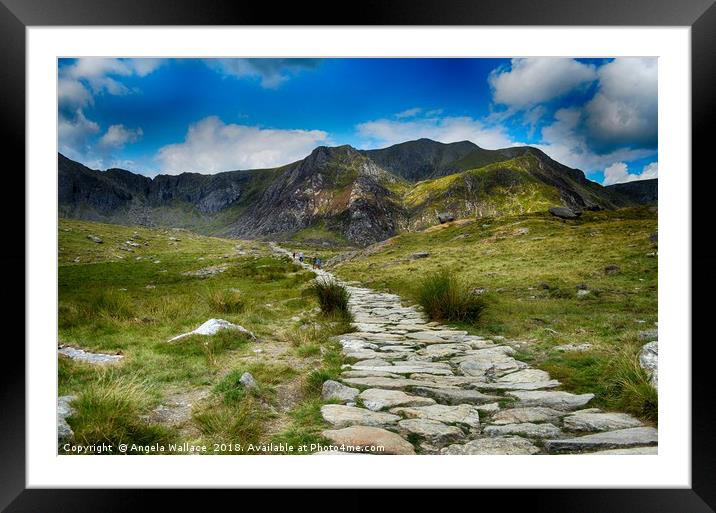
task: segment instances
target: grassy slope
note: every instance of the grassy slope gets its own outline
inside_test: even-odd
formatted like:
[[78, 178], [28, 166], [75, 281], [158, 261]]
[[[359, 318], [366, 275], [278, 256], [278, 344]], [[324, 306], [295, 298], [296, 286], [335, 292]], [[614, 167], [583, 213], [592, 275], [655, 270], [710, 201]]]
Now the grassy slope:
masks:
[[418, 227], [436, 223], [435, 211], [449, 211], [458, 217], [465, 217], [471, 215], [482, 217], [519, 214], [546, 210], [551, 206], [560, 203], [558, 190], [539, 181], [529, 173], [529, 169], [535, 165], [536, 159], [528, 156], [497, 163], [436, 179], [420, 182], [409, 192], [405, 195], [405, 203]]
[[[326, 339], [334, 331], [346, 328], [315, 313], [316, 301], [305, 292], [312, 275], [288, 261], [272, 257], [264, 244], [199, 236], [180, 230], [158, 230], [60, 219], [59, 234], [59, 341], [91, 350], [124, 354], [121, 364], [104, 368], [59, 358], [59, 394], [79, 394], [76, 407], [80, 412], [69, 420], [79, 442], [106, 441], [148, 443], [157, 441], [230, 442], [265, 442], [274, 438], [282, 440], [281, 430], [290, 428], [292, 438], [319, 440], [315, 416], [295, 429], [287, 424], [294, 409], [302, 412], [303, 402], [314, 405], [319, 392], [310, 383], [311, 372], [335, 367], [336, 349]], [[210, 393], [189, 424], [179, 429], [147, 423], [140, 419], [173, 394], [191, 393], [202, 389]], [[238, 323], [258, 334], [263, 342], [252, 342], [230, 331], [213, 337], [194, 336], [168, 344], [168, 338], [190, 330], [212, 317]], [[252, 371], [262, 388], [254, 394], [243, 394], [232, 379], [246, 370]], [[202, 279], [181, 274], [221, 263], [229, 266], [224, 273]], [[128, 239], [141, 245], [129, 252], [118, 249]], [[87, 239], [89, 233], [103, 238], [101, 245]], [[304, 324], [308, 327], [318, 325], [321, 329], [298, 329]], [[237, 253], [237, 244], [246, 254]]]
[[[636, 336], [639, 331], [653, 328], [657, 318], [657, 258], [647, 255], [655, 250], [648, 238], [657, 228], [657, 216], [646, 207], [608, 212], [586, 212], [581, 220], [565, 222], [544, 213], [478, 220], [468, 224], [455, 223], [394, 237], [378, 251], [338, 265], [335, 270], [342, 278], [360, 281], [372, 287], [394, 291], [408, 297], [415, 297], [414, 285], [419, 277], [444, 268], [463, 277], [475, 286], [487, 289], [488, 308], [479, 326], [469, 326], [474, 332], [487, 335], [500, 335], [525, 342], [522, 357], [549, 371], [572, 391], [597, 393], [597, 404], [608, 407], [626, 407], [621, 396], [613, 390], [620, 378], [620, 360], [632, 357], [644, 342]], [[567, 343], [591, 343], [594, 349], [585, 353], [559, 353], [550, 348]], [[579, 300], [575, 293], [577, 284], [586, 284], [592, 293]], [[430, 258], [412, 260], [409, 256], [416, 251], [430, 251]], [[609, 265], [618, 265], [622, 271], [608, 276], [603, 269]], [[653, 411], [635, 411], [642, 416], [653, 417]], [[525, 235], [518, 230], [529, 229]]]

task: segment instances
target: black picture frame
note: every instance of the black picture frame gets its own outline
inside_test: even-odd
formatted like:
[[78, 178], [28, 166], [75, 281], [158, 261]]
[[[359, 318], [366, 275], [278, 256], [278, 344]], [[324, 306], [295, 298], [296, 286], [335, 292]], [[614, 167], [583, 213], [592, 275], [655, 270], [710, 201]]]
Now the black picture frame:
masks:
[[[716, 0], [488, 0], [478, 1], [438, 0], [365, 0], [359, 5], [340, 10], [340, 4], [321, 0], [304, 3], [241, 2], [225, 0], [0, 0], [0, 36], [3, 65], [0, 69], [0, 130], [4, 161], [3, 188], [4, 240], [13, 242], [0, 255], [13, 294], [4, 311], [6, 323], [18, 326], [25, 313], [24, 277], [17, 270], [25, 266], [24, 232], [25, 190], [24, 178], [25, 160], [25, 31], [28, 26], [148, 25], [418, 25], [691, 26], [692, 72], [692, 169], [699, 169], [698, 182], [692, 173], [692, 275], [698, 279], [692, 281], [692, 485], [691, 489], [480, 490], [480, 507], [509, 496], [510, 505], [554, 512], [704, 512], [716, 510], [716, 451], [714, 433], [716, 425], [711, 393], [708, 320], [716, 276], [716, 258], [709, 249], [708, 224], [714, 175], [708, 137], [716, 104]], [[7, 512], [102, 511], [137, 511], [159, 498], [167, 511], [173, 501], [184, 508], [207, 507], [205, 493], [212, 493], [212, 503], [218, 505], [239, 492], [245, 505], [256, 499], [249, 492], [228, 490], [204, 492], [144, 490], [55, 490], [25, 489], [25, 366], [25, 353], [19, 341], [24, 332], [21, 326], [14, 338], [5, 332], [3, 353], [6, 363], [0, 372], [0, 508]], [[353, 509], [373, 506], [363, 501], [365, 491], [330, 491], [320, 500], [335, 505], [337, 500]], [[422, 502], [424, 494], [418, 490], [400, 501], [401, 508]], [[690, 343], [686, 340], [668, 343]]]

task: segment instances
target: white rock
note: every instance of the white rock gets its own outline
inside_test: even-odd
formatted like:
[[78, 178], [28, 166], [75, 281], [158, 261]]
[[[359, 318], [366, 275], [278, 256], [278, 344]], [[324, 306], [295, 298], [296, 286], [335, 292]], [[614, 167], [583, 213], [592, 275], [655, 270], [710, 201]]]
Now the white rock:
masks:
[[222, 330], [229, 329], [238, 331], [246, 335], [252, 339], [256, 339], [256, 337], [253, 333], [241, 326], [233, 324], [228, 321], [221, 319], [209, 319], [196, 329], [190, 332], [179, 335], [170, 339], [169, 342], [175, 341], [191, 335], [205, 335], [210, 336], [215, 334]]
[[323, 383], [321, 397], [323, 401], [336, 400], [343, 402], [353, 401], [360, 391], [356, 388], [346, 386], [336, 381], [328, 380]]

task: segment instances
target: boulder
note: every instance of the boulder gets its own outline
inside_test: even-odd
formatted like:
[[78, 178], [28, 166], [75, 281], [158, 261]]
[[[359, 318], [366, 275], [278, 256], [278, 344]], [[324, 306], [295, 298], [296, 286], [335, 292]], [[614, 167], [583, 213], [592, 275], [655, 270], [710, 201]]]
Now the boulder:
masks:
[[67, 422], [66, 418], [74, 414], [75, 410], [71, 406], [71, 402], [78, 398], [76, 397], [78, 396], [70, 395], [58, 397], [57, 408], [57, 427], [58, 443], [70, 440], [75, 434]]
[[350, 453], [356, 451], [378, 454], [407, 455], [411, 455], [415, 454], [413, 446], [407, 441], [399, 435], [381, 428], [365, 426], [353, 426], [336, 430], [326, 430], [322, 432], [322, 435], [336, 444], [347, 446]]
[[652, 341], [643, 346], [639, 354], [639, 360], [641, 367], [646, 370], [650, 378], [650, 382], [655, 389], [658, 389], [658, 341]]
[[95, 235], [89, 234], [86, 238], [93, 242], [100, 244], [103, 243], [103, 240], [99, 237]]
[[447, 223], [455, 220], [455, 217], [451, 214], [446, 212], [442, 212], [437, 214], [438, 220], [441, 224]]
[[346, 386], [336, 381], [328, 380], [323, 383], [322, 390], [321, 399], [325, 401], [336, 400], [343, 402], [353, 401], [360, 391], [356, 388]]
[[222, 319], [210, 319], [194, 330], [169, 339], [169, 343], [191, 335], [205, 335], [210, 336], [215, 334], [222, 330], [229, 329], [238, 331], [246, 335], [252, 339], [256, 339], [256, 336], [250, 331], [239, 325], [234, 324]]
[[411, 255], [411, 259], [418, 259], [427, 258], [430, 254], [429, 252], [423, 251], [419, 251], [421, 252], [416, 252]]
[[548, 209], [550, 213], [555, 216], [562, 219], [575, 219], [581, 216], [581, 212], [575, 211], [569, 208], [565, 207], [552, 207]]
[[608, 275], [615, 275], [620, 273], [620, 267], [612, 264], [613, 265], [607, 265], [604, 269], [605, 274]]
[[252, 374], [248, 372], [244, 372], [240, 378], [239, 383], [245, 388], [249, 389], [253, 389], [258, 388], [258, 384]]

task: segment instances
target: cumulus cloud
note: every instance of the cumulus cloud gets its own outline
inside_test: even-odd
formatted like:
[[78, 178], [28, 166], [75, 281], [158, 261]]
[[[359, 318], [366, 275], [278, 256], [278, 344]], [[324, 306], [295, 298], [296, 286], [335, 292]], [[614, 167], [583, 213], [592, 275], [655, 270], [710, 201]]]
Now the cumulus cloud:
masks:
[[266, 168], [279, 166], [301, 159], [310, 153], [316, 146], [326, 142], [328, 137], [326, 132], [318, 130], [298, 130], [270, 129], [252, 126], [225, 123], [214, 115], [203, 119], [189, 126], [184, 142], [165, 146], [160, 149], [156, 157], [164, 174], [178, 174], [185, 172], [215, 173], [228, 170]]
[[74, 154], [85, 150], [88, 145], [89, 138], [99, 132], [99, 125], [85, 117], [81, 109], [77, 109], [73, 116], [60, 116], [58, 124], [58, 135], [60, 151], [66, 154]]
[[123, 147], [128, 143], [136, 142], [143, 134], [142, 128], [129, 129], [120, 124], [116, 124], [109, 127], [104, 135], [100, 138], [99, 142], [100, 146], [107, 148], [113, 148], [118, 149]]
[[627, 164], [623, 162], [616, 162], [604, 169], [604, 185], [610, 185], [620, 183], [624, 183], [639, 180], [658, 178], [658, 163], [654, 162], [650, 163], [643, 168], [641, 173], [635, 174], [629, 173]]
[[600, 67], [598, 71], [599, 85], [596, 95], [585, 106], [587, 131], [596, 145], [605, 148], [623, 145], [656, 147], [658, 131], [657, 101], [658, 97], [658, 71], [656, 58], [618, 58]]
[[379, 119], [359, 124], [356, 128], [359, 136], [365, 138], [365, 147], [378, 147], [387, 146], [415, 139], [427, 138], [446, 143], [468, 140], [486, 149], [495, 149], [510, 146], [514, 144], [503, 127], [486, 125], [483, 121], [466, 116], [460, 117], [425, 117], [406, 119]]
[[542, 150], [552, 158], [570, 167], [589, 170], [603, 169], [614, 162], [634, 160], [651, 156], [655, 154], [655, 150], [646, 148], [619, 147], [607, 152], [599, 153], [592, 149], [590, 139], [583, 129], [584, 114], [582, 109], [578, 107], [559, 109], [554, 115], [554, 122], [541, 128], [542, 142], [534, 145]]
[[[161, 59], [146, 59], [142, 58], [132, 59], [98, 58], [78, 58], [71, 63], [60, 67], [58, 81], [58, 131], [60, 151], [73, 158], [81, 158], [87, 162], [91, 157], [91, 138], [100, 132], [99, 124], [86, 117], [84, 110], [93, 104], [95, 95], [100, 94], [121, 95], [130, 94], [130, 89], [119, 79], [134, 75], [142, 77], [151, 73], [165, 62]], [[128, 143], [135, 142], [142, 134], [142, 129], [128, 129], [121, 125], [111, 125], [98, 142], [98, 149], [105, 153], [110, 149], [119, 149]]]
[[275, 89], [292, 76], [304, 70], [313, 69], [320, 65], [322, 59], [296, 58], [275, 59], [269, 58], [235, 58], [233, 59], [209, 59], [205, 61], [209, 67], [226, 75], [241, 78], [250, 78], [259, 80], [262, 87], [271, 89]]
[[492, 89], [493, 101], [498, 104], [503, 104], [514, 110], [523, 110], [540, 103], [547, 102], [593, 82], [598, 77], [595, 66], [579, 62], [573, 59], [548, 57], [546, 58], [526, 58], [512, 59], [510, 67], [500, 67], [492, 71], [488, 77], [488, 81]]
[[61, 78], [80, 80], [88, 84], [93, 93], [106, 92], [113, 95], [122, 95], [130, 93], [130, 89], [116, 78], [136, 75], [142, 77], [147, 75], [163, 64], [163, 59], [124, 59], [91, 57], [89, 58], [78, 58], [71, 64], [61, 68], [60, 72]]

